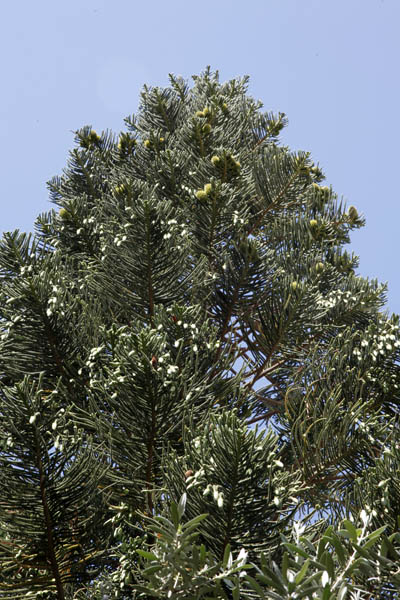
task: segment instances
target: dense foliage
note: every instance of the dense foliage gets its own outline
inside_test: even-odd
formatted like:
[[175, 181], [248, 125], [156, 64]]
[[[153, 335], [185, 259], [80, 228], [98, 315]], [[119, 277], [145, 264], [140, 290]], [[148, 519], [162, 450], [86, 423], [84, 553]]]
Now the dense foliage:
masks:
[[178, 599], [397, 598], [400, 587], [400, 450], [398, 441], [400, 335], [397, 317], [384, 313], [385, 287], [356, 275], [357, 258], [344, 249], [351, 231], [364, 223], [354, 206], [347, 208], [324, 182], [323, 171], [306, 152], [292, 152], [278, 141], [286, 116], [262, 112], [262, 105], [247, 95], [247, 78], [222, 83], [208, 69], [189, 84], [170, 75], [170, 88], [144, 87], [138, 114], [126, 119], [127, 130], [118, 136], [81, 128], [63, 175], [48, 183], [55, 209], [37, 218], [35, 234], [5, 233], [0, 243], [0, 598], [88, 599], [171, 598]]

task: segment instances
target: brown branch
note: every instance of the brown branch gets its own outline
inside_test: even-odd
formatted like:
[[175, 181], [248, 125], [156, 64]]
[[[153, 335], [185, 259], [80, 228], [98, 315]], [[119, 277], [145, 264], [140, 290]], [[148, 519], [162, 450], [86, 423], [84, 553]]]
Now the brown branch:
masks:
[[151, 428], [149, 437], [147, 443], [147, 449], [148, 457], [147, 455], [146, 477], [147, 499], [148, 508], [149, 516], [152, 516], [153, 512], [152, 483], [152, 475], [154, 455], [154, 446], [156, 435], [156, 413], [154, 403], [154, 399], [152, 396], [151, 419]]
[[272, 410], [265, 414], [254, 418], [246, 422], [247, 425], [249, 425], [253, 424], [262, 420], [268, 420], [275, 414], [279, 414], [280, 412], [281, 411], [274, 409], [276, 410]]
[[[237, 300], [238, 295], [240, 286], [242, 282], [241, 277], [234, 289], [233, 298], [224, 320], [223, 323], [222, 330], [220, 336], [220, 345], [217, 351], [215, 359], [215, 363], [216, 365], [209, 377], [209, 382], [215, 375], [218, 361], [221, 355], [223, 348], [223, 341], [225, 341], [225, 335], [227, 334], [229, 327], [229, 322], [232, 316], [234, 306]], [[233, 325], [231, 327], [231, 332], [232, 334]]]
[[[286, 359], [283, 359], [272, 365], [266, 369], [262, 370], [267, 362], [268, 362], [269, 358], [267, 358], [260, 367], [255, 370], [255, 374], [251, 382], [249, 382], [246, 386], [252, 388], [257, 381], [263, 377], [266, 377], [272, 373], [286, 362]], [[249, 375], [252, 375], [254, 371], [250, 371]]]
[[46, 484], [46, 480], [40, 453], [39, 441], [35, 429], [36, 453], [36, 462], [39, 473], [40, 481], [40, 491], [46, 529], [47, 543], [47, 553], [50, 560], [52, 571], [56, 586], [58, 600], [65, 600], [64, 591], [56, 556], [53, 532], [53, 524], [50, 510], [47, 501]]
[[[315, 481], [319, 484], [323, 484], [329, 481], [337, 481], [341, 479], [349, 478], [354, 478], [356, 475], [348, 474], [343, 475], [338, 469], [332, 474], [323, 476], [323, 472], [330, 468], [335, 466], [339, 462], [353, 453], [353, 449], [349, 449], [345, 452], [344, 452], [333, 460], [326, 463], [322, 467], [318, 472], [313, 474], [310, 478], [305, 481], [305, 485], [312, 485]], [[300, 469], [303, 462], [304, 464], [304, 458], [296, 458], [296, 463]], [[319, 478], [322, 476], [321, 480]]]
[[[248, 236], [252, 234], [260, 225], [265, 215], [269, 212], [272, 207], [276, 206], [289, 187], [298, 176], [300, 172], [296, 172], [289, 180], [287, 183], [279, 193], [274, 201], [273, 200], [265, 210], [261, 212], [260, 216], [255, 223], [250, 229], [247, 233]], [[288, 205], [297, 204], [297, 202], [293, 202]]]
[[270, 404], [272, 404], [278, 407], [282, 407], [284, 403], [284, 400], [278, 400], [271, 398], [265, 398], [259, 394], [256, 393], [258, 392], [252, 391], [253, 395], [267, 406]]
[[149, 215], [147, 211], [146, 212], [147, 221], [146, 226], [146, 234], [147, 256], [148, 261], [147, 268], [148, 289], [149, 301], [149, 312], [150, 322], [153, 323], [154, 309], [154, 293], [152, 277], [151, 263], [150, 238], [150, 233], [149, 228], [150, 230]]

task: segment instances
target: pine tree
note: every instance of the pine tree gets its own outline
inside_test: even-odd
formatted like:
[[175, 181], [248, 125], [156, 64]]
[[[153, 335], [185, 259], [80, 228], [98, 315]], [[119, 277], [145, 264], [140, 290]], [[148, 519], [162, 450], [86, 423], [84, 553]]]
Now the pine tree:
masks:
[[398, 444], [399, 364], [399, 319], [384, 312], [385, 286], [357, 275], [358, 258], [345, 250], [351, 232], [365, 223], [354, 206], [347, 207], [324, 182], [323, 172], [307, 152], [292, 152], [278, 140], [287, 117], [266, 112], [247, 93], [247, 77], [223, 83], [209, 68], [190, 85], [171, 74], [169, 88], [144, 87], [137, 115], [126, 119], [127, 130], [118, 136], [86, 127], [76, 132], [76, 143], [64, 173], [48, 184], [55, 209], [37, 218], [35, 234], [5, 233], [0, 243], [1, 311], [0, 364], [0, 598], [110, 599], [115, 598], [324, 598], [397, 598], [399, 590], [400, 449]]

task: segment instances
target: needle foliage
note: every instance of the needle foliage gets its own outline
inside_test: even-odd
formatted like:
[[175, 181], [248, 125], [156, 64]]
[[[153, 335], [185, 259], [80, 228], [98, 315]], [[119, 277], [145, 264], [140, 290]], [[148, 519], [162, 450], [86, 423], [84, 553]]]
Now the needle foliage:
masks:
[[384, 312], [385, 286], [357, 275], [358, 258], [345, 249], [352, 231], [365, 223], [354, 206], [347, 207], [324, 181], [323, 171], [308, 152], [293, 152], [278, 139], [287, 117], [267, 112], [247, 92], [247, 77], [222, 83], [208, 68], [191, 83], [170, 75], [170, 87], [144, 87], [137, 113], [126, 119], [126, 130], [118, 135], [85, 127], [78, 131], [64, 173], [48, 183], [53, 209], [37, 218], [33, 236], [16, 231], [3, 234], [0, 246], [0, 599], [103, 600], [141, 598], [264, 600], [314, 597], [326, 600], [397, 598], [400, 588], [400, 450], [398, 441], [400, 336], [398, 318]]

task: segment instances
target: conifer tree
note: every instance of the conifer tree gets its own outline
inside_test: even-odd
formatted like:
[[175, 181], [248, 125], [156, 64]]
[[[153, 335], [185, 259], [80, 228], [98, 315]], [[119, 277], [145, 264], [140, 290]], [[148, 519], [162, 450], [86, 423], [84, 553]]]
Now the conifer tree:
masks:
[[0, 243], [0, 484], [0, 598], [51, 598], [64, 599], [195, 598], [271, 599], [286, 598], [397, 598], [400, 587], [400, 476], [398, 429], [400, 336], [397, 317], [384, 312], [385, 286], [357, 275], [358, 258], [345, 250], [352, 231], [365, 223], [355, 207], [345, 205], [324, 181], [324, 173], [307, 152], [293, 152], [278, 139], [287, 118], [267, 112], [247, 94], [247, 77], [222, 83], [208, 68], [190, 85], [171, 74], [169, 88], [144, 87], [138, 113], [126, 119], [126, 130], [116, 137], [108, 131], [98, 134], [89, 125], [76, 132], [76, 142], [63, 175], [48, 183], [54, 209], [37, 217], [35, 234], [5, 233]]

